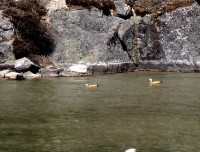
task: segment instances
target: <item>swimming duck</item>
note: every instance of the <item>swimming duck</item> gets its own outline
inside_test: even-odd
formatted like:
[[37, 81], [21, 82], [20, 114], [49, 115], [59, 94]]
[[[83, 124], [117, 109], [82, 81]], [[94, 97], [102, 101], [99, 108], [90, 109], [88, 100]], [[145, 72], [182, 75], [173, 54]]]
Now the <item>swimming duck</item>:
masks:
[[134, 152], [138, 151], [134, 148], [131, 148], [125, 151], [126, 152]]
[[158, 84], [160, 84], [164, 81], [154, 81], [151, 79], [149, 79], [150, 83], [149, 81], [150, 85]]
[[97, 88], [99, 86], [96, 84], [86, 84], [84, 85], [88, 88]]

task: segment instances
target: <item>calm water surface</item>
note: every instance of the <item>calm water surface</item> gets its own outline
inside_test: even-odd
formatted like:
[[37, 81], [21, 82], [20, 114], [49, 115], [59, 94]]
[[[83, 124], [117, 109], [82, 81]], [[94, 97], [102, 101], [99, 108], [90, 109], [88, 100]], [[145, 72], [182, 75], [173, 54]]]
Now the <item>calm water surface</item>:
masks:
[[[127, 149], [132, 147], [136, 148], [139, 152], [200, 152], [200, 74], [178, 73], [141, 73], [129, 73], [89, 77], [63, 78], [49, 78], [37, 80], [15, 81], [10, 81], [0, 80], [0, 152], [123, 152]], [[148, 81], [149, 78], [164, 80], [163, 84], [159, 86], [149, 86]], [[97, 83], [100, 87], [93, 89], [86, 89], [84, 83]]]

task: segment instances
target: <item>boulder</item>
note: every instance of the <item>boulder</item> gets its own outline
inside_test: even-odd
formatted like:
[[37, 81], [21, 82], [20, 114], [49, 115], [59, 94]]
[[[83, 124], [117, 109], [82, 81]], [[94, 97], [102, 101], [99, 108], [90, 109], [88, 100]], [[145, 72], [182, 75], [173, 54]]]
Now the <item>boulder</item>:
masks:
[[31, 62], [28, 58], [24, 57], [24, 58], [19, 59], [15, 61], [14, 66], [15, 69], [19, 72], [25, 72], [30, 71], [34, 73], [37, 73], [39, 71], [40, 67], [32, 62], [32, 60]]
[[10, 80], [21, 80], [25, 78], [20, 74], [21, 73], [16, 72], [9, 72], [5, 74], [4, 78]]
[[0, 78], [4, 78], [6, 74], [10, 72], [10, 70], [3, 70], [1, 71], [0, 72]]
[[24, 73], [23, 72], [23, 77], [26, 79], [36, 79], [41, 78], [41, 74], [39, 73], [37, 73], [35, 74], [29, 71], [28, 71]]
[[86, 65], [83, 65], [79, 64], [77, 65], [73, 65], [69, 67], [69, 71], [81, 73], [86, 73], [87, 71], [88, 70]]

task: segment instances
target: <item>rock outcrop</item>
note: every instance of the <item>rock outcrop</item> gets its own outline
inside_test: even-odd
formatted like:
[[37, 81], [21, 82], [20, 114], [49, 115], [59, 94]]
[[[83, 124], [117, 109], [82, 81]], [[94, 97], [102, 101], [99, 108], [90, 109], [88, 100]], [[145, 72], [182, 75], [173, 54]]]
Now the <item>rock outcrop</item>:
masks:
[[24, 79], [24, 78], [21, 74], [17, 72], [11, 72], [13, 71], [6, 73], [4, 76], [5, 79], [12, 80], [20, 80]]
[[[130, 69], [147, 70], [170, 71], [185, 71], [183, 72], [195, 71], [199, 69], [198, 58], [199, 47], [198, 38], [199, 32], [197, 29], [199, 21], [199, 5], [195, 2], [190, 6], [177, 8], [178, 4], [173, 7], [171, 3], [167, 2], [165, 4], [166, 13], [162, 10], [157, 10], [157, 14], [160, 13], [156, 18], [152, 14], [156, 11], [148, 7], [148, 13], [141, 15], [142, 11], [138, 9], [138, 5], [135, 6], [140, 15], [138, 15], [133, 8], [130, 13], [127, 4], [123, 4], [123, 0], [115, 1], [116, 7], [117, 8], [115, 14], [119, 14], [116, 16], [105, 16], [102, 11], [96, 9], [90, 10], [85, 9], [68, 11], [64, 10], [58, 10], [50, 14], [51, 27], [55, 37], [56, 43], [56, 47], [51, 57], [55, 64], [89, 64], [91, 65], [104, 64], [113, 69], [113, 64], [128, 63], [127, 66], [131, 66], [131, 68], [125, 68], [126, 70]], [[102, 73], [102, 65], [101, 68], [88, 68], [101, 71]], [[180, 4], [185, 5], [192, 4], [185, 1]], [[120, 10], [119, 4], [127, 9], [124, 10]], [[177, 9], [167, 12], [171, 8], [175, 8]], [[131, 18], [122, 18], [125, 16], [129, 16]]]
[[[132, 1], [126, 0], [113, 0], [114, 7], [108, 8], [111, 14], [105, 14], [104, 10], [96, 8], [93, 6], [89, 8], [71, 5], [67, 6], [65, 0], [60, 1], [56, 0], [46, 1], [48, 0], [38, 0], [38, 2], [49, 10], [43, 21], [48, 24], [48, 28], [51, 32], [52, 38], [54, 41], [54, 51], [47, 56], [50, 64], [52, 65], [39, 63], [36, 72], [32, 71], [34, 73], [39, 73], [43, 76], [79, 76], [103, 73], [115, 73], [139, 70], [162, 71], [174, 71], [189, 72], [200, 71], [200, 33], [199, 29], [200, 19], [200, 7], [198, 3], [193, 0], [184, 0], [176, 2], [169, 0], [156, 1], [147, 3], [141, 0]], [[0, 14], [0, 67], [3, 71], [7, 67], [15, 71], [19, 71], [14, 67], [14, 56], [12, 50], [12, 44], [14, 36], [14, 26], [7, 18], [3, 18]]]
[[200, 67], [200, 32], [199, 28], [200, 22], [200, 6], [196, 3], [195, 3], [191, 6], [179, 8], [175, 10], [168, 13], [166, 13], [158, 17], [158, 25], [160, 29], [159, 37], [159, 41], [163, 50], [165, 54], [165, 58], [164, 58], [167, 63], [168, 67], [168, 70], [193, 71], [199, 71]]
[[[116, 63], [129, 62], [133, 62], [128, 53], [126, 49], [124, 50], [122, 42], [120, 38], [119, 31], [125, 35], [132, 27], [131, 21], [127, 21], [117, 17], [112, 17], [104, 16], [101, 11], [97, 10], [90, 11], [86, 10], [80, 10], [69, 12], [64, 10], [60, 10], [51, 14], [52, 32], [54, 33], [55, 41], [56, 45], [55, 50], [52, 54], [51, 57], [55, 64], [75, 64], [79, 63], [86, 64], [94, 64], [105, 63], [109, 64]], [[132, 36], [127, 36], [127, 41], [131, 41]]]
[[9, 60], [14, 60], [14, 56], [12, 51], [13, 45], [12, 47], [14, 33], [14, 29], [13, 25], [9, 20], [8, 18], [3, 18], [2, 13], [2, 11], [0, 11], [0, 64], [5, 62]]
[[14, 69], [15, 67], [16, 71], [21, 72], [25, 72], [29, 71], [33, 73], [38, 73], [38, 72], [40, 68], [39, 66], [35, 64], [25, 57], [20, 59], [19, 59], [15, 61], [14, 65]]

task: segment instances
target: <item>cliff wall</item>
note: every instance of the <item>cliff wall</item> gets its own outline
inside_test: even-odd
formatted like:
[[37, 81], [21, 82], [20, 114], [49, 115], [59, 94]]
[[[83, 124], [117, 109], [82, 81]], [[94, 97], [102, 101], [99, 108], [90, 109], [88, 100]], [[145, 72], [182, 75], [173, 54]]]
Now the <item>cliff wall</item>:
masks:
[[[192, 72], [200, 70], [200, 14], [200, 7], [197, 2], [190, 0], [184, 0], [176, 2], [168, 0], [158, 1], [151, 1], [147, 2], [142, 0], [131, 1], [119, 0], [112, 1], [114, 6], [110, 8], [99, 7], [95, 6], [82, 6], [69, 3], [69, 1], [61, 0], [62, 1], [54, 0], [49, 1], [43, 0], [37, 0], [41, 5], [45, 6], [48, 10], [47, 16], [42, 19], [46, 22], [54, 40], [54, 51], [46, 57], [57, 67], [61, 68], [65, 71], [69, 71], [71, 65], [84, 65], [89, 73], [111, 73], [141, 70], [166, 71], [173, 71]], [[7, 59], [6, 54], [12, 52], [12, 40], [14, 28], [11, 23], [7, 23], [10, 25], [9, 29], [4, 29], [8, 19], [0, 17], [0, 51], [4, 53], [4, 59], [9, 60], [12, 55]], [[5, 36], [5, 31], [10, 32], [10, 34]], [[1, 61], [3, 61], [2, 54]]]

